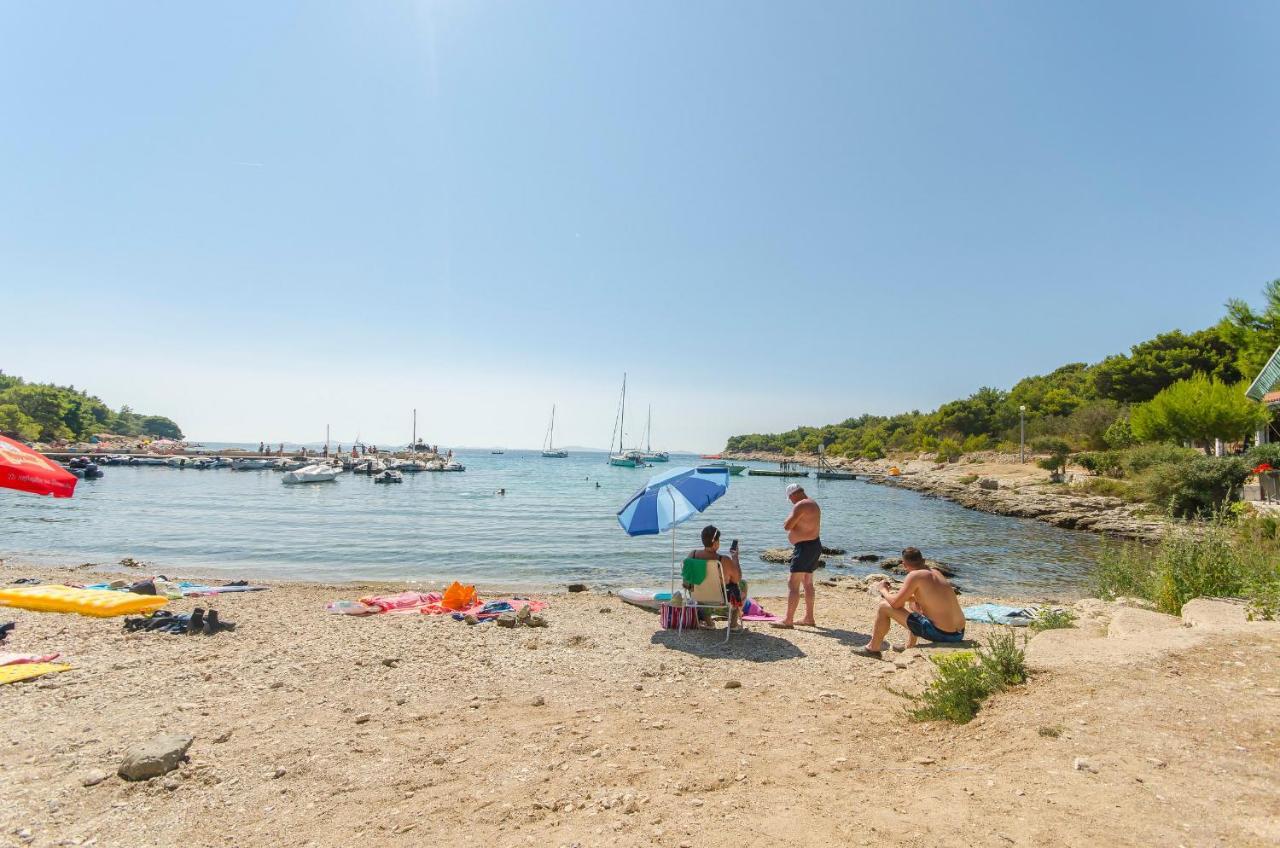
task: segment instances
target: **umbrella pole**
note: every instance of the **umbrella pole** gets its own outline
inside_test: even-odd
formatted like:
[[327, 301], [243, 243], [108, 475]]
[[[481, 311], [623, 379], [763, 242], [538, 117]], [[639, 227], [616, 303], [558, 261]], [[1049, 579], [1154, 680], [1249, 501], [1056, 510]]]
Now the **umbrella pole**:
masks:
[[669, 591], [673, 595], [675, 591], [674, 584], [676, 549], [675, 524], [674, 519], [675, 507], [674, 494], [669, 491], [668, 494], [672, 504], [672, 512], [673, 522], [671, 526], [672, 547], [671, 576]]

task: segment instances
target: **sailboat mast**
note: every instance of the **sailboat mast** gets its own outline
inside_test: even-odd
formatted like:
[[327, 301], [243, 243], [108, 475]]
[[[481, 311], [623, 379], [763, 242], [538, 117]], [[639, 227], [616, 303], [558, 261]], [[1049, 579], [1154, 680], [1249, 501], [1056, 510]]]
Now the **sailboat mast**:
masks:
[[326, 427], [325, 452], [326, 456], [328, 453], [330, 441], [330, 425], [327, 424]]
[[413, 431], [412, 436], [411, 449], [416, 450], [417, 439], [416, 436], [416, 407], [413, 411]]
[[548, 450], [554, 450], [554, 426], [556, 406], [553, 403], [548, 441]]
[[652, 408], [650, 403], [648, 410], [648, 415], [646, 427], [646, 453], [652, 453], [651, 442], [651, 426]]
[[626, 374], [624, 371], [624, 379], [622, 389], [619, 435], [619, 453], [622, 454], [625, 450], [624, 446], [625, 432], [625, 418]]

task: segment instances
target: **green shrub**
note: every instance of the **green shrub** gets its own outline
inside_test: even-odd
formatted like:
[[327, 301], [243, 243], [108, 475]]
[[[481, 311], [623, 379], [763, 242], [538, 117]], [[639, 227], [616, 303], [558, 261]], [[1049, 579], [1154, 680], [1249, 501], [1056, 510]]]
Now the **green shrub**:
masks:
[[966, 437], [962, 444], [962, 451], [965, 453], [974, 453], [989, 450], [991, 443], [991, 438], [985, 434], [979, 434]]
[[1043, 608], [1039, 611], [1029, 625], [1033, 631], [1038, 632], [1047, 630], [1073, 628], [1076, 616], [1072, 611], [1064, 609]]
[[907, 708], [907, 714], [913, 721], [948, 721], [959, 724], [967, 723], [975, 717], [982, 700], [990, 694], [991, 690], [982, 670], [974, 661], [973, 655], [968, 652], [958, 652], [930, 657], [936, 671], [933, 679], [921, 694], [914, 696], [902, 694], [913, 702], [914, 706]]
[[1133, 448], [1123, 453], [1120, 461], [1125, 476], [1134, 477], [1154, 466], [1169, 464], [1178, 464], [1203, 455], [1200, 451], [1168, 443], [1154, 443]]
[[878, 439], [872, 438], [863, 445], [861, 452], [863, 458], [874, 460], [883, 458], [885, 455], [884, 444]]
[[958, 482], [965, 485], [968, 485], [973, 483], [979, 479], [978, 475], [972, 474], [968, 474], [958, 478]]
[[1141, 500], [1141, 494], [1130, 483], [1106, 477], [1091, 477], [1085, 479], [1078, 487], [1080, 491], [1087, 494], [1108, 497], [1114, 497], [1130, 502]]
[[1036, 462], [1038, 466], [1053, 473], [1059, 474], [1063, 472], [1068, 458], [1071, 452], [1071, 447], [1065, 440], [1055, 437], [1040, 437], [1032, 441], [1033, 450], [1050, 455]]
[[1122, 452], [1114, 450], [1081, 453], [1075, 457], [1075, 462], [1093, 474], [1116, 478], [1123, 476]]
[[895, 692], [913, 703], [907, 709], [908, 716], [915, 721], [943, 720], [961, 724], [969, 722], [977, 713], [983, 700], [994, 692], [1025, 683], [1027, 679], [1024, 651], [1018, 647], [1013, 628], [1003, 627], [988, 635], [985, 646], [975, 652], [963, 651], [929, 657], [937, 672], [926, 689], [918, 695]]
[[936, 451], [938, 461], [941, 462], [953, 463], [957, 462], [963, 453], [962, 447], [955, 439], [947, 437], [941, 440], [938, 444]]
[[1147, 471], [1139, 482], [1139, 487], [1145, 499], [1154, 504], [1166, 508], [1174, 517], [1191, 518], [1208, 516], [1221, 509], [1230, 501], [1235, 499], [1250, 471], [1250, 467], [1239, 457], [1216, 457], [1200, 456], [1183, 463], [1155, 466]]
[[1015, 631], [1010, 627], [999, 627], [987, 635], [985, 647], [977, 652], [978, 664], [992, 691], [1001, 691], [1007, 687], [1024, 684], [1027, 679], [1024, 650], [1018, 647]]
[[1122, 449], [1131, 447], [1138, 443], [1132, 431], [1129, 420], [1128, 415], [1124, 414], [1117, 418], [1104, 432], [1103, 438], [1109, 448], [1113, 449]]
[[1197, 597], [1243, 597], [1251, 601], [1258, 617], [1263, 617], [1280, 602], [1280, 566], [1276, 541], [1231, 525], [1219, 516], [1206, 526], [1198, 528], [1178, 528], [1154, 547], [1133, 543], [1104, 546], [1093, 573], [1095, 587], [1100, 597], [1111, 599], [1121, 596], [1134, 596], [1153, 601], [1160, 611], [1177, 615], [1186, 602]]

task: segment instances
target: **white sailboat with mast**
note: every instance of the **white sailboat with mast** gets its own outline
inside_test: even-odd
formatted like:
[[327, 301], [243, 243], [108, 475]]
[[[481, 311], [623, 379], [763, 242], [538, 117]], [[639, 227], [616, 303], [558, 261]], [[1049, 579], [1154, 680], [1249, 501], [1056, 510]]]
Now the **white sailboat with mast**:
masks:
[[554, 448], [554, 433], [555, 415], [556, 407], [553, 403], [549, 427], [541, 454], [544, 458], [568, 458], [568, 452], [562, 449], [558, 449]]
[[661, 451], [653, 452], [651, 444], [651, 436], [652, 408], [650, 404], [648, 412], [648, 417], [645, 432], [645, 441], [646, 445], [643, 455], [643, 459], [647, 462], [669, 462], [669, 454], [665, 451]]
[[624, 446], [625, 432], [626, 382], [626, 374], [624, 373], [618, 416], [615, 421], [615, 430], [618, 452], [613, 453], [614, 438], [611, 437], [610, 450], [607, 463], [613, 466], [630, 468], [643, 467], [645, 463], [641, 452], [637, 450], [626, 450]]

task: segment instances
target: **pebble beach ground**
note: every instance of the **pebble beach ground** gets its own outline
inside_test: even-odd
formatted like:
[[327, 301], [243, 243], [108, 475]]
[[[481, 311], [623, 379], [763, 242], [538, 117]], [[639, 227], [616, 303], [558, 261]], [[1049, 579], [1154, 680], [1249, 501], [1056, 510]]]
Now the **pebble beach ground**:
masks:
[[[1274, 845], [1280, 838], [1280, 625], [1203, 624], [1086, 601], [1078, 628], [1035, 636], [1027, 651], [1034, 674], [1028, 685], [995, 695], [970, 725], [910, 724], [893, 689], [918, 692], [932, 675], [927, 649], [873, 659], [852, 656], [868, 632], [875, 601], [861, 589], [820, 587], [819, 627], [780, 632], [759, 624], [723, 645], [723, 633], [661, 631], [656, 616], [598, 592], [546, 596], [549, 627], [504, 629], [415, 614], [355, 618], [325, 613], [326, 601], [406, 588], [402, 586], [291, 584], [260, 593], [171, 602], [174, 611], [213, 606], [238, 629], [210, 637], [124, 632], [118, 620], [0, 609], [0, 620], [17, 622], [4, 651], [59, 652], [75, 667], [66, 673], [0, 687], [0, 846], [411, 846], [446, 840], [505, 846], [970, 845]], [[115, 773], [129, 749], [165, 732], [192, 736], [187, 762], [159, 778], [129, 783]], [[9, 566], [3, 574], [87, 583], [99, 576], [85, 570]]]

